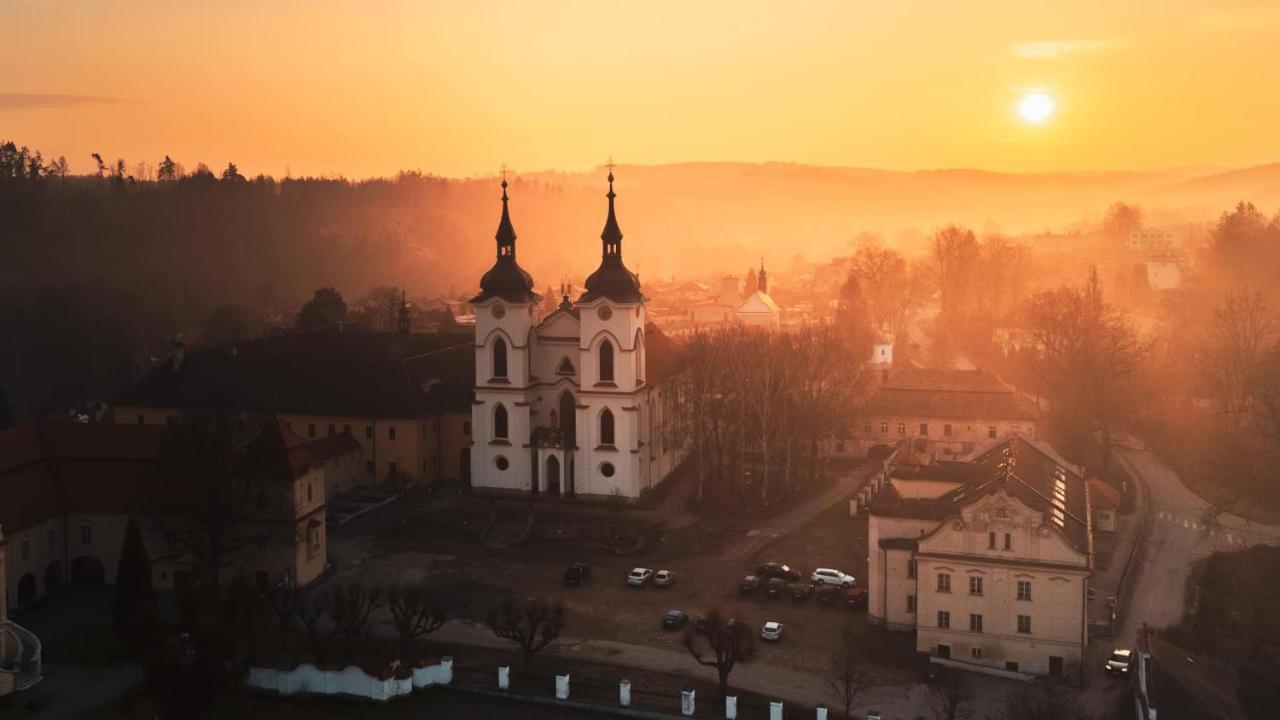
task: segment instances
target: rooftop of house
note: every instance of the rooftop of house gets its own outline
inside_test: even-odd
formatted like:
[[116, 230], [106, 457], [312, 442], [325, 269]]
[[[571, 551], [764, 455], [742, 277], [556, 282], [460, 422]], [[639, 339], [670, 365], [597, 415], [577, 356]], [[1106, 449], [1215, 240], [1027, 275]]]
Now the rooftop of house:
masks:
[[873, 394], [862, 411], [864, 416], [874, 416], [982, 420], [1036, 420], [1040, 413], [1031, 402], [1020, 396], [990, 373], [983, 370], [942, 370], [926, 368], [902, 368], [891, 371], [888, 378]]
[[474, 384], [474, 336], [469, 333], [397, 333], [322, 331], [292, 333], [186, 352], [181, 363], [165, 362], [117, 399], [116, 406], [291, 413], [341, 417], [386, 418], [412, 418], [439, 412], [469, 412]]
[[341, 452], [341, 435], [310, 443], [292, 433], [278, 421], [265, 421], [257, 434], [227, 441], [226, 454], [220, 454], [210, 442], [203, 441], [187, 427], [61, 421], [19, 426], [0, 433], [0, 525], [9, 535], [64, 513], [134, 514], [141, 512], [182, 511], [198, 500], [201, 478], [208, 478], [216, 456], [228, 459], [236, 476], [288, 483], [319, 464], [326, 453]]
[[1043, 513], [1046, 524], [1056, 525], [1075, 548], [1085, 553], [1090, 553], [1087, 488], [1080, 468], [1065, 461], [1046, 443], [1013, 437], [986, 444], [963, 462], [941, 464], [930, 473], [939, 475], [938, 479], [965, 482], [961, 486], [932, 499], [906, 499], [890, 484], [881, 491], [871, 505], [870, 514], [878, 516], [940, 521], [960, 514], [963, 508], [999, 490], [1003, 490], [1033, 510]]

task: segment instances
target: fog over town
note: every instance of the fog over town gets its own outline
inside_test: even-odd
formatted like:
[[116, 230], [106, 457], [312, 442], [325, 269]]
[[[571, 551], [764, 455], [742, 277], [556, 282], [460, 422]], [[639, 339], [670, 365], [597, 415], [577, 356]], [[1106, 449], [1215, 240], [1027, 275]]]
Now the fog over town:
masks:
[[[1079, 8], [696, 7], [423, 7], [388, 1], [370, 6], [177, 8], [155, 3], [19, 3], [0, 11], [29, 32], [0, 54], [18, 73], [0, 79], [0, 718], [586, 718], [1145, 720], [1274, 718], [1280, 703], [1280, 150], [1280, 108], [1259, 83], [1280, 60], [1280, 13], [1247, 3]], [[23, 49], [56, 28], [77, 41], [39, 64]], [[120, 37], [145, 22], [165, 32], [152, 56]]]

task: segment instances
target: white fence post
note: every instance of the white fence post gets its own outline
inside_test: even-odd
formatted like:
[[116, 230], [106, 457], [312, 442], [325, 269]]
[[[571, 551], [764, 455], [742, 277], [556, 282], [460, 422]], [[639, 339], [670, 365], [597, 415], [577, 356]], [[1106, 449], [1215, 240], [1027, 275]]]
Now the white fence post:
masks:
[[779, 701], [770, 701], [770, 720], [783, 720], [783, 703]]
[[570, 688], [570, 675], [556, 675], [556, 699], [565, 700], [569, 698]]
[[454, 658], [451, 656], [446, 656], [441, 659], [441, 668], [440, 684], [450, 685], [453, 678], [453, 666]]
[[695, 711], [695, 691], [682, 691], [682, 699], [681, 708], [683, 716], [692, 716]]
[[725, 696], [725, 716], [726, 720], [736, 720], [737, 716], [737, 700], [736, 696]]
[[631, 684], [629, 680], [624, 679], [620, 681], [619, 690], [619, 701], [621, 706], [626, 707], [630, 705], [631, 701]]
[[504, 690], [509, 689], [509, 684], [510, 666], [500, 666], [498, 669], [498, 686], [500, 690]]
[[828, 716], [828, 708], [822, 705], [818, 705], [816, 709], [816, 720], [827, 720]]

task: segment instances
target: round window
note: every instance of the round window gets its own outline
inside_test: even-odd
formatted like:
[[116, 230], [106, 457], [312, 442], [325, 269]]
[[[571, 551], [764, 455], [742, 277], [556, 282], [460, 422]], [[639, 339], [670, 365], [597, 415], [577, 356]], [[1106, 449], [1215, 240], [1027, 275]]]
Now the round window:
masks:
[[509, 462], [505, 456], [498, 456], [495, 460], [495, 466], [501, 471], [505, 471], [509, 466]]
[[601, 474], [606, 478], [614, 476], [615, 472], [615, 468], [613, 464], [606, 462], [601, 465], [600, 470]]
[[506, 311], [504, 306], [501, 304], [495, 304], [491, 310], [492, 316], [497, 319], [502, 319], [505, 315]]
[[612, 316], [612, 309], [607, 306], [603, 306], [598, 309], [598, 316], [601, 320], [606, 321], [610, 320]]

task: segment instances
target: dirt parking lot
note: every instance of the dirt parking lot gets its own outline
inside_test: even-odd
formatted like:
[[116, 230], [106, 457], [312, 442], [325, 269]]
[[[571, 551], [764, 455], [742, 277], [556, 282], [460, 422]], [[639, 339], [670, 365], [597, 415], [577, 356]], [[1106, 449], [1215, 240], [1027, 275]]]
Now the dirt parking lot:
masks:
[[[601, 639], [682, 650], [681, 633], [663, 630], [660, 623], [667, 609], [681, 609], [693, 617], [715, 606], [758, 627], [766, 621], [783, 622], [785, 629], [781, 643], [759, 643], [756, 658], [797, 670], [814, 671], [828, 666], [834, 642], [846, 625], [864, 639], [870, 657], [888, 666], [912, 667], [911, 639], [867, 626], [864, 608], [848, 608], [841, 598], [830, 604], [819, 604], [815, 597], [796, 602], [789, 597], [767, 598], [762, 590], [750, 596], [739, 595], [738, 582], [765, 560], [788, 563], [807, 578], [815, 567], [832, 567], [854, 575], [863, 585], [867, 560], [865, 519], [850, 519], [843, 503], [820, 514], [799, 531], [774, 541], [753, 557], [732, 562], [734, 541], [710, 543], [707, 553], [689, 549], [690, 543], [662, 544], [640, 555], [621, 557], [582, 544], [548, 543], [498, 550], [475, 544], [415, 540], [370, 542], [334, 537], [334, 550], [350, 557], [365, 556], [356, 567], [342, 570], [337, 578], [376, 583], [426, 581], [462, 604], [458, 616], [482, 621], [490, 609], [509, 594], [563, 599], [568, 612], [565, 636]], [[633, 567], [674, 570], [677, 580], [671, 588], [628, 586], [624, 580]], [[568, 562], [585, 561], [592, 565], [592, 578], [582, 587], [565, 587], [561, 579]]]

